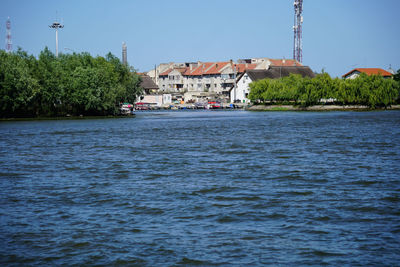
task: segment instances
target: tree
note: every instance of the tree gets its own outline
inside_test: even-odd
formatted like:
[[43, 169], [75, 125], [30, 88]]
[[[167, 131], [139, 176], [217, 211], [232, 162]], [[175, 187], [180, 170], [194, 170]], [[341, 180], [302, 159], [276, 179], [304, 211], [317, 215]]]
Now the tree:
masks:
[[372, 108], [381, 107], [387, 107], [399, 100], [399, 93], [400, 83], [390, 79], [386, 79], [381, 76], [361, 74], [355, 79], [348, 79], [344, 80], [338, 78], [332, 79], [328, 73], [322, 73], [313, 78], [304, 78], [298, 75], [292, 75], [279, 79], [267, 79], [255, 81], [250, 84], [250, 90], [249, 99], [255, 103], [260, 102], [281, 103], [292, 102], [299, 103], [304, 106], [308, 106], [318, 104], [324, 99], [335, 99], [335, 102], [346, 104], [367, 105]]
[[31, 74], [29, 67], [29, 57], [22, 56], [19, 50], [15, 53], [7, 53], [3, 51], [0, 51], [0, 117], [21, 116], [31, 116], [33, 111], [32, 108], [33, 100], [38, 93], [39, 87], [38, 82]]
[[119, 59], [110, 53], [105, 57], [93, 57], [88, 53], [61, 54], [58, 58], [46, 47], [39, 55], [38, 60], [20, 49], [16, 52], [10, 54], [0, 51], [0, 117], [21, 116], [57, 116], [69, 114], [74, 115], [102, 115], [115, 114], [120, 102], [134, 102], [137, 96], [141, 93], [140, 84], [140, 78], [133, 69], [121, 63]]

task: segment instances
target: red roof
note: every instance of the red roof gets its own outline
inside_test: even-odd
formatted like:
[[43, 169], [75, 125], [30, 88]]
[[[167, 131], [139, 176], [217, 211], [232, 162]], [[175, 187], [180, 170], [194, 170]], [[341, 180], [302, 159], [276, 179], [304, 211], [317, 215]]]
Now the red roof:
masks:
[[222, 69], [231, 62], [215, 62], [217, 63], [213, 63], [212, 67], [207, 70], [204, 74], [209, 75], [215, 74], [219, 74], [221, 73], [221, 69]]
[[166, 76], [171, 72], [173, 71], [173, 68], [170, 68], [168, 69], [162, 73], [158, 75], [161, 76]]
[[247, 70], [251, 69], [255, 69], [257, 65], [258, 64], [250, 64], [238, 63], [240, 64], [235, 64], [237, 73], [242, 73], [246, 71]]
[[271, 63], [271, 65], [276, 66], [302, 66], [302, 64], [296, 60], [292, 59], [269, 59]]
[[189, 75], [194, 76], [200, 76], [204, 74], [207, 69], [211, 67], [214, 63], [210, 62], [205, 62], [207, 63], [202, 63], [189, 74]]
[[[198, 67], [194, 68], [191, 71], [190, 67], [178, 68], [170, 68], [158, 75], [161, 76], [165, 76], [170, 75], [168, 74], [174, 70], [175, 70], [179, 71], [182, 75], [187, 76], [199, 76], [206, 75], [221, 74], [221, 72], [224, 68], [230, 64], [232, 63], [228, 61], [229, 62], [205, 62], [198, 65]], [[237, 73], [241, 73], [248, 69], [255, 69], [257, 65], [258, 64], [247, 64], [242, 63], [238, 64], [232, 64], [232, 70], [234, 65], [236, 68]]]
[[341, 77], [346, 77], [353, 73], [357, 71], [361, 73], [364, 73], [370, 76], [371, 75], [380, 75], [385, 77], [389, 77], [393, 75], [389, 72], [380, 68], [356, 68], [345, 74]]

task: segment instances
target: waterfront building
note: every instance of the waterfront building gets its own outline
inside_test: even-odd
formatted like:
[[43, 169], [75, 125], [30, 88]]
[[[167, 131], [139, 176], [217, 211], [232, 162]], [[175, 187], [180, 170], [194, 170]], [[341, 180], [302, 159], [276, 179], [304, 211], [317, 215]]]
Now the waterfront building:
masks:
[[143, 90], [143, 94], [150, 94], [157, 93], [159, 88], [153, 80], [147, 75], [142, 73], [137, 73], [139, 74], [141, 78], [141, 82], [140, 86]]
[[231, 89], [235, 87], [236, 78], [247, 70], [254, 70], [258, 69], [265, 70], [272, 66], [301, 66], [300, 63], [294, 60], [276, 59], [262, 58], [252, 58], [250, 59], [241, 59], [236, 62], [232, 61], [212, 62], [170, 63], [162, 63], [153, 70], [147, 73], [159, 87], [159, 93], [172, 93], [174, 99], [182, 98], [186, 101], [217, 100], [224, 102], [232, 102], [230, 95]]
[[263, 79], [277, 79], [288, 76], [291, 74], [298, 74], [304, 77], [308, 77], [312, 78], [316, 76], [313, 71], [307, 66], [292, 66], [294, 65], [287, 66], [284, 64], [276, 66], [271, 66], [267, 69], [251, 70], [247, 70], [237, 77], [237, 87], [230, 88], [230, 96], [231, 102], [249, 103], [248, 95], [250, 91], [249, 86], [251, 82]]

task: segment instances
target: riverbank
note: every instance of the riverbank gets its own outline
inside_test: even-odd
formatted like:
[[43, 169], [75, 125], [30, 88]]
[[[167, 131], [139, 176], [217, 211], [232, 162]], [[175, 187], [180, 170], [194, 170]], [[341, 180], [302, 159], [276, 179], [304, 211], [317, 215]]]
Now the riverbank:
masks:
[[135, 114], [132, 114], [128, 115], [119, 115], [111, 116], [113, 115], [99, 116], [60, 116], [50, 117], [52, 116], [46, 117], [25, 117], [5, 118], [0, 118], [0, 122], [11, 121], [34, 121], [55, 120], [78, 120], [99, 119], [110, 119], [127, 118], [131, 117], [132, 118], [136, 116]]
[[[363, 111], [382, 110], [386, 110], [384, 108], [371, 108], [367, 106], [363, 105], [317, 105], [305, 107], [290, 105], [252, 105], [254, 106], [247, 107], [246, 110], [253, 111]], [[400, 105], [393, 105], [386, 108], [388, 110], [400, 110]]]

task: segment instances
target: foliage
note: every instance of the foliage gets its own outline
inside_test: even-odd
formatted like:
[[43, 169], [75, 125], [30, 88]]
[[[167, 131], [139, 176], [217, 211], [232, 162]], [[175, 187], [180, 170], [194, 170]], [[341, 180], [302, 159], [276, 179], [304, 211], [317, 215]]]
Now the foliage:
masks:
[[394, 73], [394, 77], [393, 75], [395, 81], [400, 82], [400, 68], [395, 75]]
[[249, 99], [255, 103], [292, 103], [307, 106], [323, 103], [334, 103], [346, 105], [348, 104], [363, 105], [367, 105], [372, 108], [379, 107], [387, 107], [399, 100], [399, 83], [392, 79], [386, 79], [381, 76], [375, 75], [370, 76], [362, 74], [355, 79], [346, 79], [332, 78], [326, 73], [322, 73], [313, 78], [304, 78], [299, 75], [292, 75], [279, 79], [266, 79], [253, 82], [250, 85], [250, 90]]
[[125, 65], [121, 63], [119, 59], [110, 53], [103, 57], [93, 57], [87, 53], [61, 54], [58, 58], [46, 47], [36, 59], [20, 49], [14, 53], [8, 53], [0, 50], [0, 117], [62, 116], [67, 114], [74, 115], [106, 115], [115, 114], [120, 102], [133, 102], [140, 93], [140, 77]]

